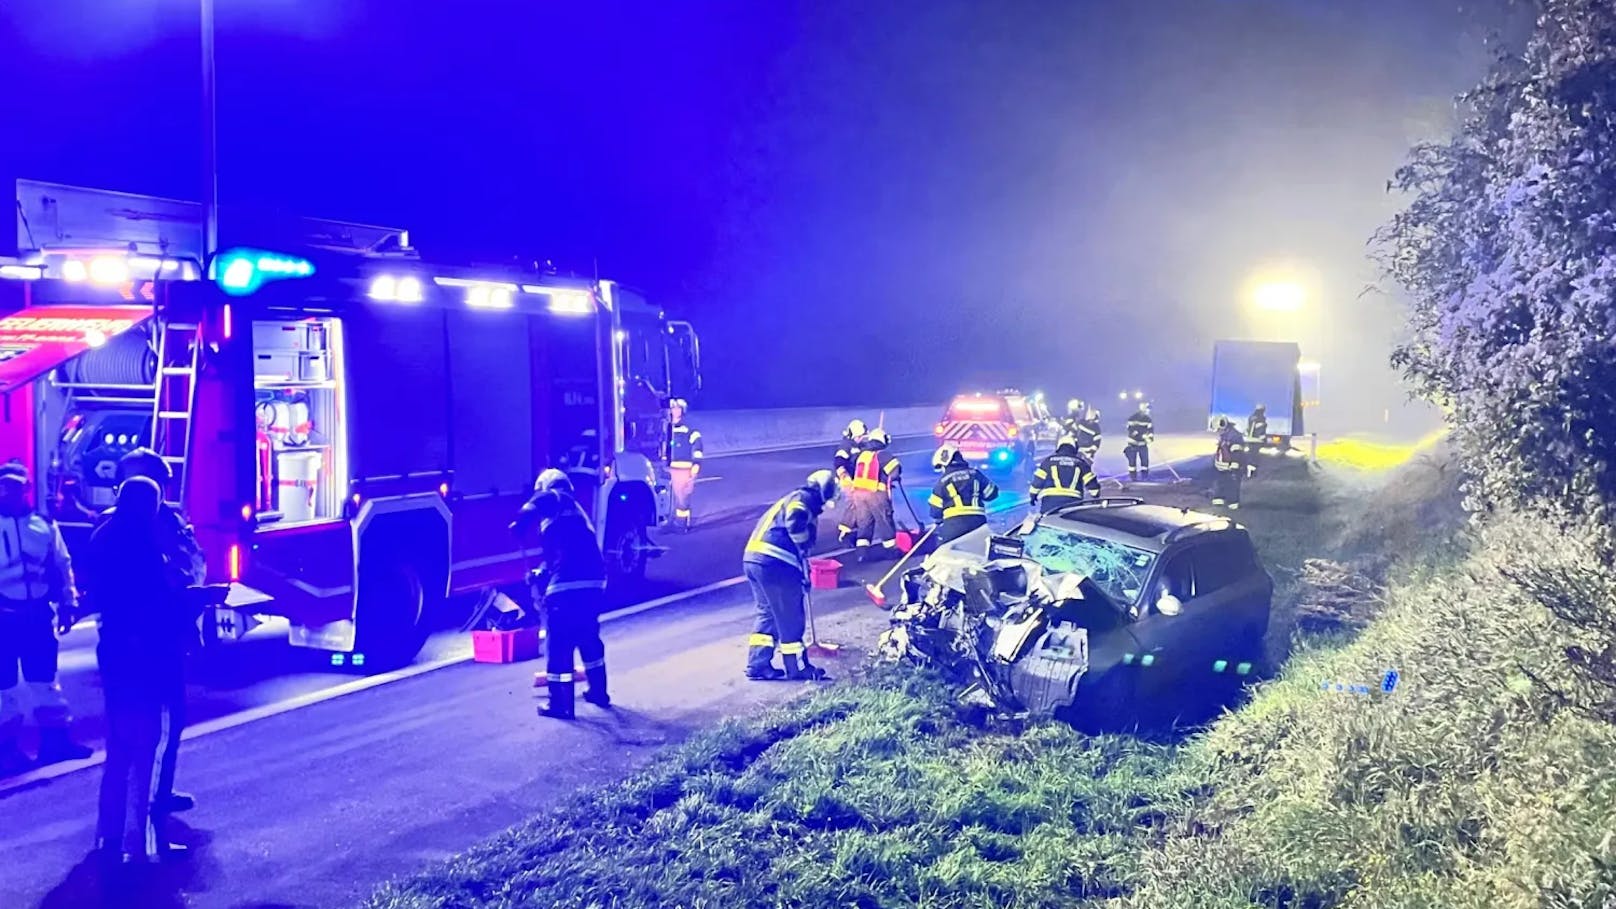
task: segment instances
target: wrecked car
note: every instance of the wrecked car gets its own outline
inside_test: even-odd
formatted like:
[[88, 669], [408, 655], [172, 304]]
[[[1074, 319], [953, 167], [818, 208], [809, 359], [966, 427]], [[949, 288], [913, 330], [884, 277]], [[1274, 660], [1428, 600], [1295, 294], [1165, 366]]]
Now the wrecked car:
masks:
[[1006, 718], [1104, 719], [1127, 712], [1142, 702], [1167, 710], [1204, 694], [1210, 681], [1255, 675], [1262, 663], [1273, 588], [1245, 529], [1227, 518], [1124, 498], [1105, 498], [1030, 517], [1006, 534], [984, 527], [941, 547], [903, 576], [903, 596], [878, 647], [882, 657], [934, 666], [962, 684], [961, 703]]

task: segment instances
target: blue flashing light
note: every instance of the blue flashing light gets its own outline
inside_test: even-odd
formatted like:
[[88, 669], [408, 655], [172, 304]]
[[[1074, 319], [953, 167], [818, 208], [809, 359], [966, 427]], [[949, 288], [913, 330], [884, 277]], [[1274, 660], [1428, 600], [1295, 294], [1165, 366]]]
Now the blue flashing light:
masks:
[[234, 249], [220, 255], [216, 261], [217, 283], [220, 288], [231, 295], [242, 296], [254, 293], [267, 281], [308, 277], [314, 274], [315, 267], [308, 259], [252, 249]]
[[1001, 448], [994, 451], [993, 458], [997, 463], [1008, 463], [1012, 457], [1012, 453], [1009, 449]]

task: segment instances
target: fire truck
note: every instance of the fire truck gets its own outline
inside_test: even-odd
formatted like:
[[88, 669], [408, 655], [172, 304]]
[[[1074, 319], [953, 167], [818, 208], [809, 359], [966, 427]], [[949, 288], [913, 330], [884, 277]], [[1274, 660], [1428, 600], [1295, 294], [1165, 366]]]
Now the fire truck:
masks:
[[71, 547], [84, 538], [115, 495], [117, 461], [133, 447], [153, 447], [174, 471], [167, 497], [188, 515], [207, 556], [209, 580], [231, 584], [227, 603], [203, 619], [213, 640], [235, 639], [270, 615], [288, 619], [292, 645], [332, 651], [334, 661], [377, 668], [407, 661], [419, 651], [437, 609], [452, 598], [518, 583], [538, 554], [535, 539], [519, 540], [507, 529], [541, 468], [565, 468], [592, 514], [617, 587], [631, 586], [659, 550], [648, 532], [670, 516], [665, 464], [670, 399], [699, 389], [699, 342], [694, 331], [614, 281], [562, 277], [544, 269], [437, 263], [411, 246], [403, 230], [307, 219], [254, 223], [257, 240], [272, 234], [280, 244], [225, 245], [208, 268], [202, 261], [198, 207], [188, 203], [19, 180], [17, 254], [0, 259], [0, 458], [19, 458], [32, 468], [37, 503], [61, 524]]

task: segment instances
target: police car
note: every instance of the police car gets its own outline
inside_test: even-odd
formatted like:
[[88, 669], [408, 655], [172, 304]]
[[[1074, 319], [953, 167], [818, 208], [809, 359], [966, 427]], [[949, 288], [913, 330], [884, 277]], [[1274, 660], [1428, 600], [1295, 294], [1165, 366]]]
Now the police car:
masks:
[[991, 393], [958, 394], [949, 404], [934, 431], [938, 444], [951, 444], [972, 462], [995, 468], [1009, 468], [1035, 462], [1045, 421], [1040, 418], [1036, 400], [1012, 389]]

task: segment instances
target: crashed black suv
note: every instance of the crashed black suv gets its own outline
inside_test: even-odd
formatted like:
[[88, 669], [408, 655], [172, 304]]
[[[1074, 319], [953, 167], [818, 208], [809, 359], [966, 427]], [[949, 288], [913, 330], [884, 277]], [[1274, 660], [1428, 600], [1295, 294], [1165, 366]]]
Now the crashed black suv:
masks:
[[1076, 720], [1109, 720], [1123, 713], [1173, 714], [1220, 686], [1211, 683], [1255, 674], [1262, 661], [1273, 587], [1244, 528], [1226, 518], [1118, 497], [1079, 504], [1051, 514], [1030, 516], [1012, 532], [998, 536], [986, 527], [938, 549], [904, 578], [904, 599], [881, 646], [886, 656], [937, 665], [967, 685], [961, 700], [1008, 716], [1033, 717], [1060, 714]]

